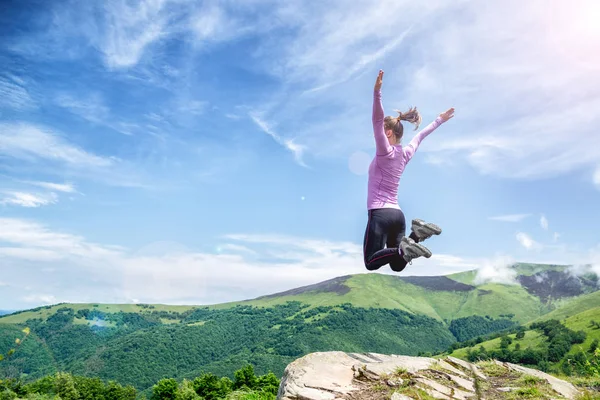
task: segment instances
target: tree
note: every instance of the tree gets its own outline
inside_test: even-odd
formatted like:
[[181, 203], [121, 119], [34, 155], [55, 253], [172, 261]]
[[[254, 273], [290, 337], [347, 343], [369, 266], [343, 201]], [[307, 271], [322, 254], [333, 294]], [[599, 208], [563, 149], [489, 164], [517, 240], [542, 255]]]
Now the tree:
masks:
[[249, 364], [244, 367], [234, 372], [234, 389], [239, 389], [245, 387], [252, 389], [256, 388], [257, 380], [254, 370], [252, 365]]
[[197, 394], [206, 400], [215, 400], [223, 398], [231, 391], [232, 385], [231, 380], [227, 378], [223, 378], [219, 379], [219, 377], [212, 373], [205, 373], [192, 381], [192, 386]]
[[278, 379], [274, 373], [270, 372], [266, 374], [259, 377], [257, 381], [257, 385], [262, 391], [276, 395], [278, 391], [280, 383], [279, 379]]
[[197, 394], [195, 390], [192, 382], [186, 379], [184, 379], [178, 390], [176, 397], [176, 400], [202, 400], [202, 398]]
[[54, 382], [55, 390], [56, 394], [63, 400], [79, 400], [79, 393], [75, 387], [75, 383], [73, 378], [71, 374], [63, 372], [58, 372], [55, 376]]
[[525, 330], [521, 327], [517, 332], [515, 337], [516, 337], [517, 340], [523, 339], [525, 335]]
[[598, 339], [594, 339], [590, 344], [588, 352], [593, 354], [598, 347], [599, 343]]
[[512, 339], [511, 338], [507, 336], [503, 336], [501, 339], [500, 348], [503, 349], [507, 349], [510, 344], [512, 343]]
[[95, 378], [81, 377], [78, 376], [73, 378], [74, 380], [75, 386], [79, 394], [79, 400], [107, 400], [104, 395], [105, 391], [105, 387], [103, 382], [99, 378]]
[[166, 378], [158, 381], [153, 387], [152, 400], [176, 400], [178, 389], [178, 385], [177, 381], [173, 378]]

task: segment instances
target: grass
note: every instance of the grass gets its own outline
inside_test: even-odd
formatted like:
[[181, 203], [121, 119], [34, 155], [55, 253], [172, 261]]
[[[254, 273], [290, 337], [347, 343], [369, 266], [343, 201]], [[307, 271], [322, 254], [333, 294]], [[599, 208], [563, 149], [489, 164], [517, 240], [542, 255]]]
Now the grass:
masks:
[[490, 377], [494, 377], [505, 376], [509, 372], [508, 368], [504, 367], [505, 366], [500, 365], [493, 361], [482, 361], [476, 364], [481, 370], [484, 374]]
[[582, 330], [586, 332], [586, 340], [581, 344], [574, 345], [571, 349], [569, 353], [572, 354], [581, 350], [582, 351], [587, 352], [591, 343], [594, 339], [598, 339], [600, 342], [600, 329], [595, 329], [589, 326], [590, 321], [594, 320], [600, 323], [600, 307], [596, 307], [582, 312], [570, 317], [565, 320], [565, 326], [576, 331]]
[[[524, 337], [518, 341], [516, 338], [516, 334], [507, 335], [514, 341], [509, 345], [509, 349], [513, 350], [518, 343], [523, 350], [528, 347], [535, 348], [544, 343], [545, 337], [540, 333], [536, 331], [526, 331]], [[478, 349], [481, 345], [487, 350], [494, 350], [500, 348], [501, 338], [498, 338], [480, 343], [473, 347], [462, 348], [456, 350], [450, 355], [457, 358], [466, 359], [468, 350], [471, 349]]]
[[525, 399], [523, 398], [532, 399], [540, 399], [545, 398], [537, 387], [528, 387], [524, 388], [518, 388], [510, 392], [509, 393], [508, 398], [513, 399]]
[[583, 390], [580, 395], [575, 398], [575, 400], [600, 400], [600, 393], [591, 391], [589, 390]]
[[536, 320], [544, 320], [553, 319], [562, 320], [592, 309], [600, 307], [600, 290], [595, 292], [579, 296], [563, 303], [561, 307], [537, 318]]
[[509, 392], [509, 399], [549, 399], [560, 398], [558, 394], [556, 394], [549, 383], [544, 379], [535, 376], [524, 374], [515, 382], [519, 387], [513, 391]]

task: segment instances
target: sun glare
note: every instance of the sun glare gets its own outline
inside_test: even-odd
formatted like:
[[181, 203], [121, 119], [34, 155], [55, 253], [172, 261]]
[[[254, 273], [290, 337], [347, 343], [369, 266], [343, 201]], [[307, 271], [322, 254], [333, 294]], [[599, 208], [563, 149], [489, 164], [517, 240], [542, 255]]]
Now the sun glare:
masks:
[[552, 50], [557, 51], [571, 64], [575, 63], [582, 67], [594, 69], [600, 69], [600, 1], [592, 0], [576, 0], [572, 1], [559, 1], [548, 3], [546, 26], [547, 37]]

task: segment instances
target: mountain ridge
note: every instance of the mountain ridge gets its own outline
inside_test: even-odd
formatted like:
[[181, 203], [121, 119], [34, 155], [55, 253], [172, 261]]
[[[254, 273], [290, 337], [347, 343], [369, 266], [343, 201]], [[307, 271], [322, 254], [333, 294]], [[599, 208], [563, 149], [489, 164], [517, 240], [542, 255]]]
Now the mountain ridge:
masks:
[[[59, 369], [111, 379], [143, 389], [164, 375], [181, 378], [207, 371], [226, 376], [250, 362], [260, 374], [272, 371], [280, 375], [291, 360], [314, 351], [380, 352], [413, 355], [443, 351], [457, 341], [503, 331], [577, 303], [578, 299], [600, 295], [591, 275], [585, 279], [574, 279], [567, 266], [514, 265], [515, 283], [480, 282], [476, 270], [442, 276], [403, 276], [374, 273], [347, 275], [249, 300], [204, 306], [144, 304], [58, 304], [21, 311], [0, 318], [0, 351], [8, 351], [24, 325], [31, 328], [31, 335], [8, 364], [8, 371], [25, 371], [33, 378]], [[527, 285], [518, 284], [519, 279], [526, 279]]]
[[[135, 312], [147, 310], [149, 306], [154, 310], [182, 312], [197, 308], [224, 309], [241, 305], [267, 307], [292, 301], [298, 301], [309, 304], [313, 307], [324, 306], [338, 306], [348, 302], [356, 306], [399, 309], [410, 313], [423, 314], [442, 321], [473, 315], [488, 315], [498, 317], [506, 312], [500, 308], [516, 307], [515, 320], [520, 321], [532, 320], [552, 311], [578, 296], [584, 296], [598, 289], [598, 277], [589, 271], [576, 275], [570, 272], [571, 265], [517, 263], [505, 268], [513, 271], [514, 277], [513, 283], [488, 281], [477, 282], [478, 269], [436, 276], [402, 276], [372, 272], [343, 275], [322, 281], [244, 300], [200, 305], [141, 304], [137, 303], [127, 304], [62, 303], [13, 312], [12, 314], [0, 316], [0, 323], [22, 323], [29, 317], [45, 317], [62, 306], [68, 306], [76, 309], [97, 308], [105, 312]], [[494, 306], [494, 303], [502, 303], [501, 307]]]

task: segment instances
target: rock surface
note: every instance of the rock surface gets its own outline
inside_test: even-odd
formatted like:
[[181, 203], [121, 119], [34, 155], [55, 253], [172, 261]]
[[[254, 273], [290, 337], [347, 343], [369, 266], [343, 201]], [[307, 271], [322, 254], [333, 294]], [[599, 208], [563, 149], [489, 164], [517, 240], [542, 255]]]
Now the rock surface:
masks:
[[418, 399], [427, 396], [437, 399], [497, 399], [526, 397], [534, 390], [547, 399], [575, 399], [578, 394], [577, 389], [571, 384], [543, 372], [508, 363], [493, 361], [474, 364], [451, 357], [441, 359], [369, 353], [319, 352], [309, 354], [290, 363], [287, 367], [282, 378], [277, 397], [278, 400], [331, 400], [335, 399], [358, 400], [395, 400]]

